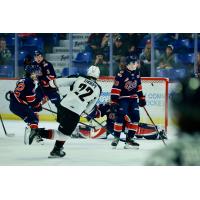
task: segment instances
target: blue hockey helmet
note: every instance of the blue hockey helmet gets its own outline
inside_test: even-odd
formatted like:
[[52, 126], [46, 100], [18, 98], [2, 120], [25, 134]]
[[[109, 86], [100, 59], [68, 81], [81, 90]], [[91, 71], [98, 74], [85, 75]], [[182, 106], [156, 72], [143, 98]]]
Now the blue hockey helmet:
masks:
[[34, 56], [37, 56], [42, 55], [43, 57], [43, 53], [41, 51], [37, 50], [35, 51], [34, 52]]
[[130, 55], [132, 56], [128, 56], [126, 59], [126, 65], [129, 65], [131, 62], [134, 63], [137, 61], [138, 61], [138, 57], [135, 55]]

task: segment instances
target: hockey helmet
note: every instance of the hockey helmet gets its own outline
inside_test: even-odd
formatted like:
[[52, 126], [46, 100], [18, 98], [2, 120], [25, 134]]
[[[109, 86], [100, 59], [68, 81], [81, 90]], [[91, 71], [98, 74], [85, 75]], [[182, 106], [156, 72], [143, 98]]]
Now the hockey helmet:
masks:
[[37, 50], [35, 51], [34, 52], [34, 56], [39, 56], [39, 55], [43, 56], [43, 53], [41, 51]]
[[177, 85], [174, 92], [173, 91], [171, 101], [174, 109], [173, 109], [176, 115], [177, 115], [175, 119], [176, 120], [178, 120], [178, 124], [180, 129], [186, 132], [193, 132], [200, 131], [200, 119], [199, 115], [200, 111], [200, 80], [196, 78], [188, 78], [180, 81]]
[[134, 63], [138, 61], [138, 57], [135, 55], [131, 55], [133, 56], [128, 56], [126, 59], [126, 65], [129, 65], [130, 63]]
[[100, 75], [100, 71], [99, 67], [93, 65], [89, 67], [87, 71], [87, 76], [90, 76], [95, 78], [98, 79]]

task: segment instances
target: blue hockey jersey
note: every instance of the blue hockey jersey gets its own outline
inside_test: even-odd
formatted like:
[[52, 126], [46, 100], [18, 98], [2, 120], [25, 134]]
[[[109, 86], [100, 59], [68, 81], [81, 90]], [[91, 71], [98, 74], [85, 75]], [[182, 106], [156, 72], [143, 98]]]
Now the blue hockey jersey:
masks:
[[29, 105], [33, 107], [37, 107], [40, 106], [40, 102], [37, 98], [36, 100], [35, 88], [35, 84], [34, 81], [30, 78], [23, 78], [19, 80], [18, 80], [16, 84], [16, 87], [13, 94], [14, 94], [14, 96], [18, 102], [24, 104]]
[[38, 80], [41, 86], [47, 88], [51, 87], [49, 86], [49, 82], [50, 80], [54, 80], [56, 78], [56, 74], [54, 70], [53, 65], [51, 63], [44, 59], [40, 64], [39, 64], [34, 61], [33, 64], [39, 66], [40, 68], [40, 73], [38, 77]]
[[115, 79], [111, 92], [111, 101], [113, 102], [117, 102], [119, 99], [126, 98], [130, 99], [131, 98], [135, 99], [143, 97], [142, 87], [141, 82], [140, 74], [138, 69], [131, 71], [130, 71], [127, 69], [121, 71], [116, 75]]

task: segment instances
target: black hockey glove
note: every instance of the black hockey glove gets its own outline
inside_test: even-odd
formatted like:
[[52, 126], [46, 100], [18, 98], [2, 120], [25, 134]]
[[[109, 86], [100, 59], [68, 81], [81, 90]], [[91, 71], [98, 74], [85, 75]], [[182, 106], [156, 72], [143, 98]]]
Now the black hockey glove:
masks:
[[140, 107], [144, 107], [146, 104], [145, 96], [143, 96], [139, 98], [139, 105]]

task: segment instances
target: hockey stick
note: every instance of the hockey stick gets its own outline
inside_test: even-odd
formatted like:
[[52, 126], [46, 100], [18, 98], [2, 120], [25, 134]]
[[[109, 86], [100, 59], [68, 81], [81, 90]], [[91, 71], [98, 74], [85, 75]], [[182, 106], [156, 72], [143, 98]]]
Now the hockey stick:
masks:
[[[80, 124], [87, 126], [87, 127], [95, 129], [95, 127], [81, 122], [77, 122]], [[56, 114], [58, 113], [54, 111], [47, 108], [43, 107], [43, 109], [50, 112], [54, 114]]]
[[4, 123], [3, 122], [3, 120], [1, 115], [0, 113], [0, 118], [1, 122], [5, 135], [9, 137], [12, 137], [16, 134], [10, 133], [11, 134], [7, 133]]
[[163, 137], [158, 130], [157, 126], [155, 124], [152, 119], [150, 115], [145, 107], [146, 106], [143, 107], [152, 124], [153, 124], [157, 132], [157, 133], [160, 137], [164, 145], [167, 146], [167, 144], [166, 144], [164, 139], [163, 138]]
[[[93, 118], [90, 120], [92, 120], [98, 124], [98, 125], [107, 130], [108, 133], [112, 135], [116, 138], [120, 140], [122, 142], [126, 142], [126, 141], [122, 139], [115, 136], [112, 132], [108, 130], [106, 126], [104, 126], [95, 119]], [[88, 116], [88, 114], [84, 112], [83, 113]]]

